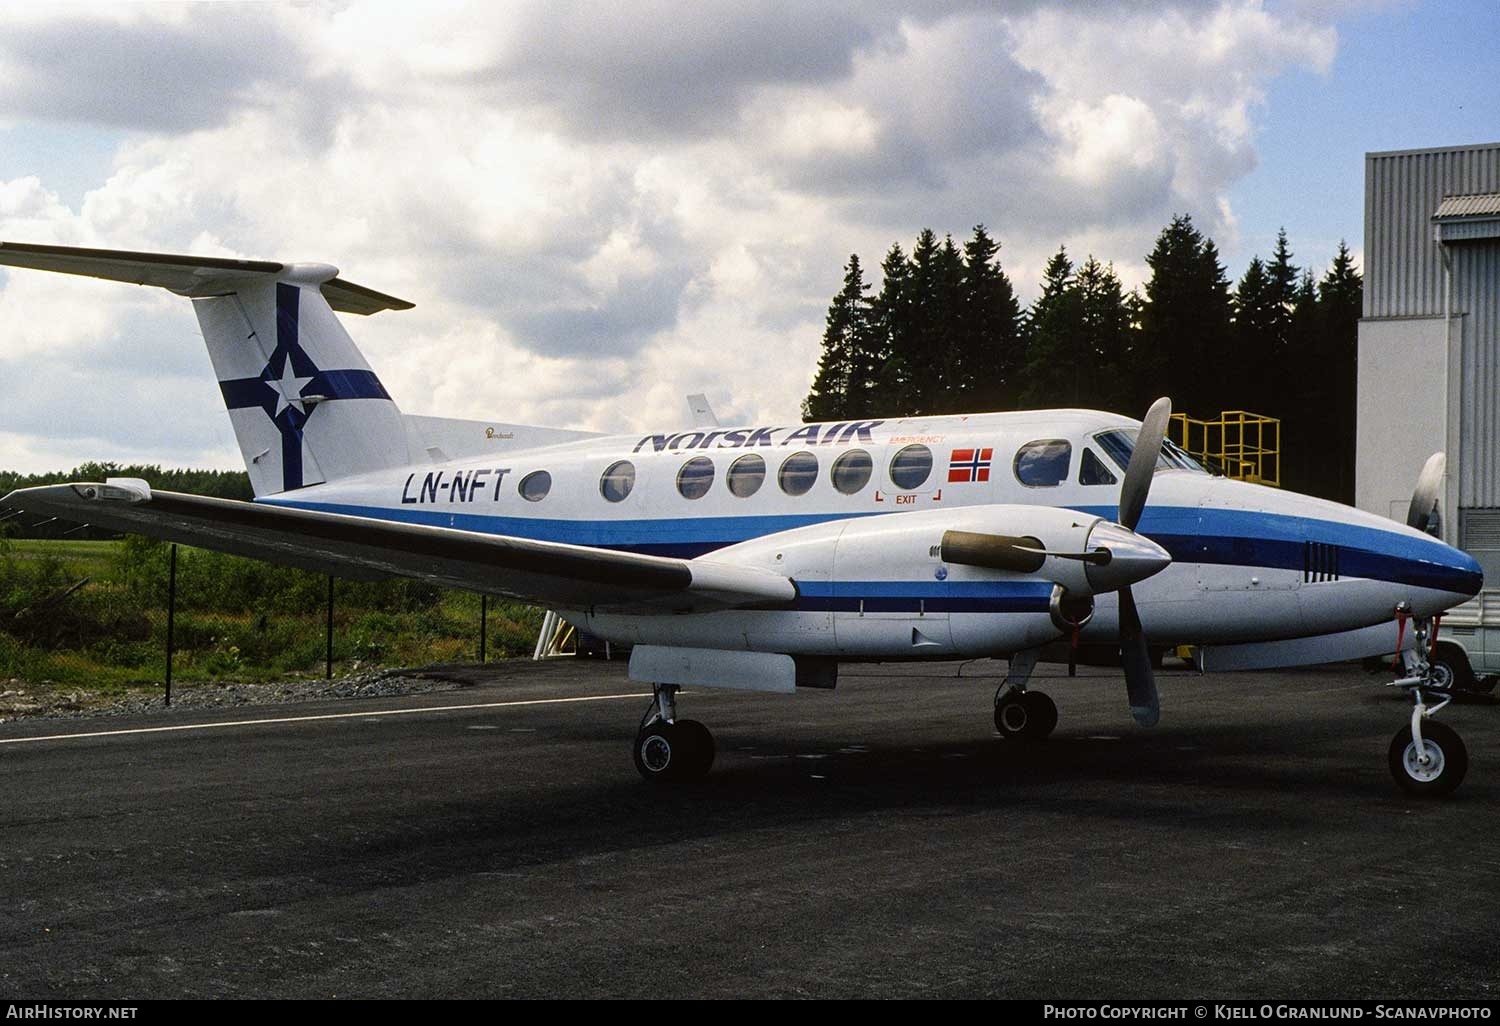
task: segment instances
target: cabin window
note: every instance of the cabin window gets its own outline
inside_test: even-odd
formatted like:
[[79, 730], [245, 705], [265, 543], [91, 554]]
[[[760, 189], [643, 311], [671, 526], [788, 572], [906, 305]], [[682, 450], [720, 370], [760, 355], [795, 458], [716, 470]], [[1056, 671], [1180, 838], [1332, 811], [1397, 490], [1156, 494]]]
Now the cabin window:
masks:
[[552, 483], [550, 473], [544, 470], [539, 470], [531, 473], [522, 478], [518, 486], [518, 492], [523, 499], [532, 502], [539, 502], [548, 495]]
[[854, 449], [841, 454], [835, 461], [831, 469], [831, 480], [835, 488], [841, 493], [847, 495], [856, 494], [868, 484], [873, 472], [873, 462], [868, 452], [861, 449]]
[[727, 476], [727, 484], [732, 494], [741, 498], [749, 497], [757, 492], [765, 481], [766, 465], [764, 459], [756, 454], [749, 454], [736, 459], [730, 467]]
[[1117, 478], [1090, 448], [1085, 447], [1080, 461], [1079, 484], [1088, 486], [1095, 485], [1113, 485], [1117, 483]]
[[778, 482], [783, 492], [791, 496], [800, 496], [807, 493], [814, 485], [818, 471], [818, 462], [816, 456], [807, 452], [799, 452], [791, 455], [782, 464], [778, 473]]
[[631, 461], [621, 460], [610, 465], [605, 471], [600, 480], [600, 493], [609, 502], [621, 502], [631, 493], [635, 480], [635, 469]]
[[892, 458], [889, 468], [890, 479], [897, 489], [908, 491], [920, 488], [928, 479], [931, 473], [933, 462], [932, 453], [926, 445], [912, 444], [903, 448]]
[[689, 460], [682, 466], [677, 475], [677, 487], [680, 494], [686, 499], [699, 499], [709, 491], [714, 479], [714, 466], [711, 459], [699, 456]]
[[1071, 443], [1062, 439], [1046, 439], [1025, 443], [1017, 453], [1014, 462], [1014, 473], [1019, 482], [1029, 487], [1045, 487], [1056, 486], [1067, 478], [1071, 455]]

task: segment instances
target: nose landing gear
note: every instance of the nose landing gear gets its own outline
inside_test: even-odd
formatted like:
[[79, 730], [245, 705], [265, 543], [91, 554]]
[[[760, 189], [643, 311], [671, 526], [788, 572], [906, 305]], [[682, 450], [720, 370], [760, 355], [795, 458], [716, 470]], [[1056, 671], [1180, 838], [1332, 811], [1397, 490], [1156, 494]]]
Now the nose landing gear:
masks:
[[1412, 622], [1416, 644], [1414, 648], [1401, 654], [1406, 675], [1392, 683], [1411, 694], [1414, 704], [1410, 722], [1393, 736], [1388, 752], [1389, 769], [1398, 786], [1412, 796], [1439, 797], [1452, 793], [1462, 781], [1468, 768], [1468, 754], [1461, 737], [1452, 728], [1429, 719], [1453, 700], [1451, 692], [1435, 705], [1427, 705], [1423, 689], [1443, 691], [1452, 684], [1451, 676], [1446, 679], [1429, 660], [1432, 620], [1415, 617]]

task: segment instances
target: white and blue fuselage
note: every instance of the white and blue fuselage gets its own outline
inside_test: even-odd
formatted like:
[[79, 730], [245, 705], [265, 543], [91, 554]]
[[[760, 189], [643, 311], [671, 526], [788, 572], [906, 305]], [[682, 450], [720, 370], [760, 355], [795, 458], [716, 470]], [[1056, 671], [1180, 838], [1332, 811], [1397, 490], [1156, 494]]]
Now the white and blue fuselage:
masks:
[[[589, 437], [561, 444], [527, 446], [524, 435], [495, 442], [492, 452], [424, 466], [380, 471], [263, 498], [276, 505], [632, 552], [750, 563], [791, 576], [799, 594], [790, 608], [642, 617], [582, 608], [568, 614], [613, 641], [849, 656], [943, 658], [1012, 652], [1059, 636], [1047, 613], [1053, 585], [945, 563], [936, 550], [944, 530], [958, 528], [1017, 534], [1035, 533], [1027, 507], [1060, 509], [1112, 521], [1138, 421], [1096, 411], [1050, 410], [978, 415], [694, 429], [642, 435]], [[1333, 502], [1211, 475], [1178, 453], [1164, 453], [1138, 531], [1170, 553], [1172, 565], [1134, 587], [1141, 620], [1154, 645], [1221, 645], [1334, 635], [1389, 621], [1403, 603], [1418, 617], [1440, 612], [1478, 592], [1483, 576], [1472, 557], [1407, 526]], [[1110, 643], [1117, 635], [1116, 595], [1108, 592], [1078, 636], [1081, 643]], [[892, 652], [891, 638], [911, 635], [910, 644]]]

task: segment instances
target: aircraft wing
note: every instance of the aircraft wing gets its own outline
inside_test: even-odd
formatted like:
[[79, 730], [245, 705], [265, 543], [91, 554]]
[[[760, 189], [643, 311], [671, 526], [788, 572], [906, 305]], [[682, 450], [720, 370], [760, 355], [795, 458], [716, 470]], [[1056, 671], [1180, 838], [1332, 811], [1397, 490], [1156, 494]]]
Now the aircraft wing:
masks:
[[78, 483], [15, 490], [0, 501], [0, 506], [348, 577], [407, 576], [450, 587], [501, 595], [561, 608], [639, 609], [660, 612], [785, 605], [798, 593], [791, 580], [773, 572], [700, 559], [686, 560], [610, 550], [152, 490], [141, 482], [118, 480], [104, 484]]

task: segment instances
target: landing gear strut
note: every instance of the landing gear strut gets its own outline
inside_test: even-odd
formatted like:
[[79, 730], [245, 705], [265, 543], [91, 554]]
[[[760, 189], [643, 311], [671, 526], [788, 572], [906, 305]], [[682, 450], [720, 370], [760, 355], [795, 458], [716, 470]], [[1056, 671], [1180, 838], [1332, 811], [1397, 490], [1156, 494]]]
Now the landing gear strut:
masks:
[[712, 735], [704, 725], [694, 720], [677, 719], [675, 697], [679, 688], [675, 685], [655, 685], [653, 701], [646, 712], [635, 740], [633, 754], [636, 767], [645, 780], [672, 783], [700, 779], [708, 772], [714, 759], [715, 747]]
[[1410, 722], [1393, 736], [1388, 752], [1389, 769], [1400, 788], [1413, 796], [1440, 797], [1452, 793], [1462, 781], [1468, 768], [1467, 750], [1456, 730], [1429, 719], [1452, 701], [1451, 693], [1431, 707], [1427, 704], [1424, 690], [1441, 690], [1444, 684], [1452, 684], [1436, 672], [1428, 659], [1432, 620], [1415, 617], [1412, 622], [1417, 646], [1401, 655], [1406, 675], [1392, 683], [1411, 694], [1414, 704]]
[[1050, 735], [1058, 721], [1057, 706], [1045, 693], [1027, 690], [1026, 685], [1038, 659], [1038, 650], [1032, 649], [1019, 652], [1012, 656], [1006, 680], [996, 692], [993, 723], [1002, 736], [1012, 740], [1040, 741]]

